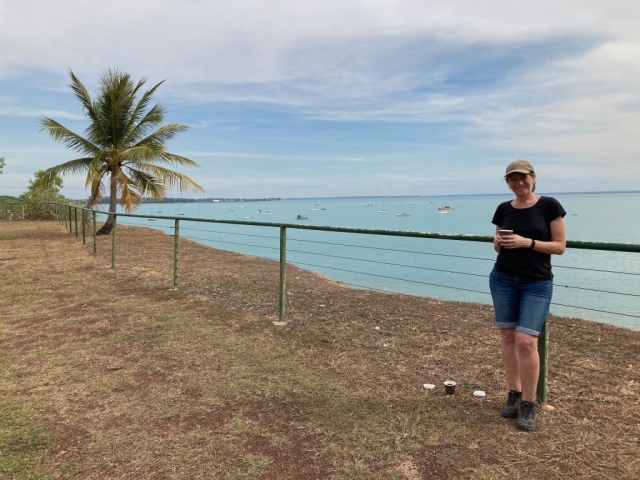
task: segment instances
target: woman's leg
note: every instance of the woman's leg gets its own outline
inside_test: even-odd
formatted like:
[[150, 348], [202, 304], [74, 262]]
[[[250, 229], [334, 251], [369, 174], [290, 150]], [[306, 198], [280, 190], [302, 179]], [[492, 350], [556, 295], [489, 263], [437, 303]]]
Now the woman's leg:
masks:
[[517, 346], [517, 334], [515, 328], [501, 328], [501, 348], [502, 360], [508, 383], [509, 390], [521, 391], [522, 385], [520, 374], [520, 361]]
[[517, 331], [515, 341], [517, 354], [519, 365], [519, 380], [521, 381], [522, 393], [522, 401], [535, 402], [540, 365], [538, 350], [538, 337]]
[[530, 281], [523, 280], [519, 282], [521, 294], [520, 301], [520, 310], [516, 338], [516, 348], [519, 361], [519, 374], [522, 385], [522, 400], [526, 402], [535, 402], [540, 366], [540, 360], [538, 352], [538, 337], [546, 319], [551, 301], [554, 283], [550, 280]]

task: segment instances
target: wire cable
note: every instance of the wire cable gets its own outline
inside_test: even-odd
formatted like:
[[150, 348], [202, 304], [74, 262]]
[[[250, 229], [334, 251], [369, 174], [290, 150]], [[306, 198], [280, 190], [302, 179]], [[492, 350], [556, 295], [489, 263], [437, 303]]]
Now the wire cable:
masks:
[[458, 274], [482, 277], [487, 277], [487, 274], [476, 274], [467, 272], [463, 272], [440, 269], [424, 267], [412, 265], [393, 263], [375, 260], [350, 257], [305, 251], [287, 249], [287, 252], [300, 253], [348, 260], [366, 262], [385, 265], [417, 269], [421, 270], [436, 271], [440, 272]]
[[193, 237], [184, 236], [183, 238], [194, 240], [207, 241], [207, 242], [220, 243], [235, 245], [245, 246], [261, 248], [275, 250], [279, 250], [279, 247], [272, 247], [253, 244], [238, 243], [219, 240], [208, 239]]

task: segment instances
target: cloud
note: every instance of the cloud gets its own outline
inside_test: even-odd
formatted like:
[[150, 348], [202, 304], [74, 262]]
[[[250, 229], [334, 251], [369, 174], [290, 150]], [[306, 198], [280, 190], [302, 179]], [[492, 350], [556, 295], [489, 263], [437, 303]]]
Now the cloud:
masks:
[[[532, 155], [553, 168], [554, 175], [567, 179], [578, 167], [584, 176], [610, 177], [601, 164], [614, 157], [630, 175], [638, 177], [637, 159], [640, 147], [634, 140], [640, 125], [639, 63], [640, 37], [637, 21], [640, 5], [634, 1], [573, 0], [525, 2], [461, 0], [454, 2], [419, 0], [336, 0], [314, 1], [204, 0], [110, 1], [68, 0], [59, 4], [28, 0], [0, 6], [0, 81], [5, 85], [30, 83], [29, 89], [5, 90], [0, 100], [0, 117], [26, 119], [43, 115], [62, 120], [82, 120], [72, 109], [66, 70], [71, 67], [93, 93], [99, 73], [117, 64], [137, 78], [148, 77], [148, 87], [167, 78], [156, 99], [189, 114], [190, 134], [225, 133], [214, 145], [209, 137], [190, 148], [192, 157], [267, 162], [278, 174], [267, 180], [287, 187], [309, 181], [298, 175], [291, 181], [283, 178], [296, 162], [370, 167], [383, 159], [381, 170], [371, 173], [385, 175], [384, 165], [403, 171], [429, 157], [458, 167], [466, 156], [492, 163], [485, 172], [477, 160], [474, 167], [485, 176], [506, 157]], [[283, 127], [254, 127], [252, 112], [284, 116]], [[408, 178], [386, 176], [385, 185], [417, 184], [421, 180], [407, 173]], [[411, 128], [411, 134], [380, 135], [379, 125]], [[336, 175], [324, 184], [342, 185], [349, 193], [360, 187]], [[363, 183], [381, 181], [361, 169], [342, 176], [366, 178]], [[323, 136], [312, 131], [319, 126], [330, 132]], [[286, 129], [292, 125], [307, 127], [291, 133]], [[57, 94], [54, 102], [44, 97], [47, 92]], [[5, 138], [3, 148], [18, 148]], [[234, 120], [221, 120], [231, 111]]]
[[213, 157], [231, 159], [258, 159], [271, 160], [294, 161], [298, 161], [302, 160], [308, 162], [352, 162], [363, 163], [368, 159], [356, 157], [332, 156], [304, 155], [280, 154], [270, 154], [258, 152], [229, 152], [207, 151], [185, 151], [182, 155], [195, 158], [200, 157]]
[[80, 120], [84, 119], [84, 116], [61, 110], [30, 109], [14, 106], [4, 106], [0, 104], [0, 116], [7, 117], [28, 117], [37, 118], [44, 116], [56, 119], [65, 119]]

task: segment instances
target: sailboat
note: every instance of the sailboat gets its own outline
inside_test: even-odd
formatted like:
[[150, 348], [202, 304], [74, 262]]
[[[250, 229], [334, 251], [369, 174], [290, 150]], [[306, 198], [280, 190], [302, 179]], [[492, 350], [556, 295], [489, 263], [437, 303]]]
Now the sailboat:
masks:
[[[409, 215], [409, 214], [405, 212], [401, 212], [396, 214], [397, 217], [408, 217]], [[401, 210], [403, 210], [403, 201], [401, 201]]]
[[384, 201], [382, 201], [381, 208], [378, 212], [379, 213], [387, 213], [387, 212], [384, 208]]
[[439, 213], [444, 213], [448, 214], [450, 210], [453, 210], [453, 208], [447, 205], [446, 204], [445, 199], [443, 199], [442, 206], [440, 207], [438, 207]]
[[270, 212], [267, 211], [266, 205], [265, 203], [265, 208], [264, 210], [258, 209], [256, 213], [258, 213], [262, 215], [270, 215]]

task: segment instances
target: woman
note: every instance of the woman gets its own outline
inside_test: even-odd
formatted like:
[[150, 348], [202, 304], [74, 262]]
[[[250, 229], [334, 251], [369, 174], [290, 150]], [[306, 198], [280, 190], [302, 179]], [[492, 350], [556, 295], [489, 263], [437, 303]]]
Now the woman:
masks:
[[[551, 265], [551, 254], [563, 254], [566, 246], [565, 228], [563, 218], [566, 212], [556, 199], [535, 194], [536, 176], [532, 166], [527, 160], [517, 160], [507, 165], [505, 179], [515, 198], [498, 206], [492, 221], [496, 228], [493, 247], [499, 255], [490, 276], [490, 287], [494, 306], [496, 327], [500, 328], [502, 360], [509, 387], [508, 399], [501, 409], [502, 417], [517, 418], [516, 425], [519, 429], [530, 431], [535, 430], [535, 400], [539, 371], [538, 338], [548, 313], [553, 289]], [[501, 230], [513, 230], [511, 234], [507, 232], [500, 233]]]

